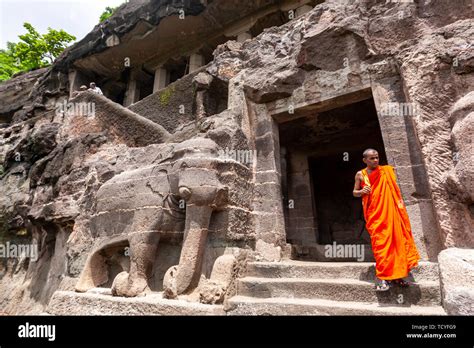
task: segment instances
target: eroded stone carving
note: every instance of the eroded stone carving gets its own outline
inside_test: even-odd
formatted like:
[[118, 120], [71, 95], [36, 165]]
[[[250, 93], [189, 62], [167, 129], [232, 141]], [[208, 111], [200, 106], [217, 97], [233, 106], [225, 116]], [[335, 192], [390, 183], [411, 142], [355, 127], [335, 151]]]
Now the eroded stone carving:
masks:
[[451, 139], [454, 151], [453, 156], [454, 170], [449, 173], [447, 177], [447, 185], [449, 190], [456, 195], [459, 201], [471, 205], [474, 203], [474, 182], [472, 179], [474, 176], [473, 140], [474, 134], [474, 92], [470, 92], [456, 102], [450, 112], [449, 119], [451, 126]]
[[91, 220], [91, 230], [99, 241], [89, 256], [76, 288], [77, 291], [82, 292], [106, 283], [109, 279], [106, 263], [107, 259], [114, 250], [127, 250], [130, 264], [129, 271], [123, 271], [116, 276], [112, 285], [112, 293], [117, 296], [133, 297], [150, 292], [150, 282], [156, 250], [161, 237], [184, 233], [180, 262], [176, 269], [176, 292], [181, 293], [189, 289], [195, 279], [199, 276], [209, 223], [212, 212], [225, 204], [227, 197], [227, 188], [220, 184], [217, 173], [213, 167], [218, 146], [209, 139], [198, 138], [174, 145], [171, 158], [164, 158], [159, 164], [125, 172], [115, 177], [102, 186], [98, 192], [96, 214]]
[[234, 255], [223, 255], [217, 258], [213, 266], [212, 272], [209, 280], [204, 281], [199, 290], [199, 299], [201, 303], [212, 304], [222, 303], [231, 283], [235, 277], [235, 274], [237, 265], [237, 261]]
[[163, 285], [165, 297], [172, 298], [187, 291], [199, 282], [200, 272], [210, 219], [213, 210], [220, 208], [226, 203], [229, 189], [219, 184], [218, 173], [213, 169], [209, 160], [197, 154], [193, 156], [187, 156], [175, 162], [174, 167], [179, 173], [179, 180], [177, 184], [180, 197], [186, 200], [186, 219], [183, 246], [181, 252], [179, 264], [170, 268], [165, 277]]

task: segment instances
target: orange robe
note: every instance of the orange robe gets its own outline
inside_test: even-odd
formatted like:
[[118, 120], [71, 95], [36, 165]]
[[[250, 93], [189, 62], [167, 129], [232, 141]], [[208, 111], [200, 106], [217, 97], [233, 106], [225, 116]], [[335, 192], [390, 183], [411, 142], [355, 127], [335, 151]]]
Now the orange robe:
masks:
[[376, 262], [376, 275], [379, 279], [392, 280], [406, 277], [411, 269], [417, 266], [420, 258], [414, 242], [409, 219], [396, 179], [393, 167], [388, 165], [384, 166], [379, 166], [368, 175], [367, 169], [362, 169], [362, 186], [371, 185], [371, 194], [362, 196], [363, 210], [367, 229], [371, 237], [372, 248]]

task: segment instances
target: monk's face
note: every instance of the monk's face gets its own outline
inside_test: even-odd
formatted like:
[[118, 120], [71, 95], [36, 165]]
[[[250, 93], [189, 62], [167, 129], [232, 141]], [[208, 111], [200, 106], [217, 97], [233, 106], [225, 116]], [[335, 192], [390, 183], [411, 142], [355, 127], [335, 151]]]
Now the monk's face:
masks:
[[373, 169], [377, 168], [377, 167], [379, 164], [379, 156], [377, 152], [376, 151], [372, 151], [371, 153], [370, 151], [366, 158], [363, 158], [364, 163], [366, 164], [368, 168]]

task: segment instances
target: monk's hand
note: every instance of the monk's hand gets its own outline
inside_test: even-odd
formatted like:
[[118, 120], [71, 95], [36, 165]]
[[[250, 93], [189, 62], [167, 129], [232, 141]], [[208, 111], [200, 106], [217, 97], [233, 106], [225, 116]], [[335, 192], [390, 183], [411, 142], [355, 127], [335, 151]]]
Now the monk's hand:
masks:
[[361, 195], [366, 195], [370, 194], [371, 190], [371, 187], [370, 186], [366, 186], [360, 191], [361, 193]]

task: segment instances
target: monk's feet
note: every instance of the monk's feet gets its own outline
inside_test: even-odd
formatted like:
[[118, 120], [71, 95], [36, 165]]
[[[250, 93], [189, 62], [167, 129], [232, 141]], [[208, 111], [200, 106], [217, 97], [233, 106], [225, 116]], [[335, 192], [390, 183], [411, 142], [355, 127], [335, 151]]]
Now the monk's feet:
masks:
[[410, 286], [410, 283], [402, 279], [396, 279], [392, 281], [395, 285], [400, 286], [398, 287], [406, 288]]
[[380, 292], [387, 291], [390, 289], [390, 283], [386, 280], [379, 280], [378, 284], [376, 284], [375, 290]]

